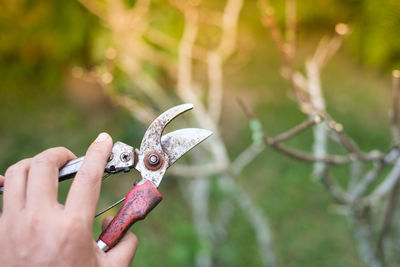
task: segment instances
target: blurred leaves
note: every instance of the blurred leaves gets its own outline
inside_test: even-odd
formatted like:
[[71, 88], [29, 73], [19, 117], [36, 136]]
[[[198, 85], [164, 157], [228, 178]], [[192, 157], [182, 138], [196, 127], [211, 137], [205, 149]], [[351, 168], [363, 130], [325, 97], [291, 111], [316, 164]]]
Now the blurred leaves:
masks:
[[369, 65], [382, 67], [390, 70], [395, 68], [399, 68], [400, 64], [400, 34], [393, 34], [400, 32], [400, 1], [395, 0], [375, 1], [368, 0], [366, 1], [361, 1], [357, 9], [359, 12], [355, 18], [354, 29], [350, 44], [352, 49], [361, 61], [366, 63]]
[[[400, 31], [400, 1], [396, 0], [385, 0], [381, 1], [367, 0], [326, 0], [324, 1], [303, 1], [298, 3], [298, 24], [301, 37], [309, 38], [309, 36], [318, 32], [322, 32], [326, 33], [328, 29], [332, 30], [337, 23], [342, 22], [349, 24], [352, 30], [352, 34], [347, 42], [348, 46], [348, 51], [355, 55], [362, 63], [385, 70], [391, 70], [400, 67], [400, 34], [392, 34]], [[280, 26], [284, 24], [285, 1], [272, 0], [271, 2], [276, 9], [278, 17], [280, 20]]]
[[[94, 20], [76, 1], [21, 1], [3, 1], [0, 17], [0, 72], [2, 76], [1, 83], [12, 84], [16, 85], [25, 81], [35, 81], [36, 85], [41, 84], [49, 84], [53, 85], [58, 83], [64, 66], [74, 61], [84, 64], [89, 64], [89, 58], [87, 53], [91, 30], [90, 26], [94, 26]], [[49, 91], [55, 90], [45, 86]]]
[[[127, 111], [119, 111], [109, 106], [97, 106], [92, 109], [81, 109], [65, 96], [66, 72], [73, 64], [89, 69], [98, 62], [106, 61], [104, 53], [112, 42], [107, 31], [97, 19], [75, 1], [39, 1], [25, 0], [9, 1], [3, 1], [0, 16], [0, 95], [2, 102], [0, 113], [2, 120], [0, 135], [0, 162], [1, 171], [17, 160], [30, 156], [50, 146], [66, 145], [78, 154], [83, 154], [87, 146], [100, 130], [108, 130], [115, 138], [129, 143], [138, 144], [143, 133], [137, 124], [133, 123]], [[310, 172], [309, 167], [267, 151], [246, 172], [248, 179], [244, 185], [246, 190], [253, 193], [267, 214], [271, 216], [278, 241], [278, 250], [284, 266], [309, 266], [320, 260], [324, 266], [338, 266], [337, 255], [349, 266], [357, 265], [354, 248], [347, 235], [342, 235], [346, 226], [340, 219], [324, 210], [331, 203], [323, 194], [319, 186], [307, 179]], [[323, 1], [298, 1], [300, 38], [331, 32], [337, 22], [347, 22], [354, 31], [346, 43], [348, 51], [367, 64], [382, 69], [400, 65], [400, 17], [400, 0], [375, 1], [371, 0], [327, 0]], [[346, 129], [366, 147], [372, 143], [383, 143], [388, 138], [380, 129], [385, 126], [385, 107], [384, 98], [376, 88], [390, 87], [378, 77], [368, 77], [355, 66], [347, 62], [335, 62], [323, 77], [330, 105], [340, 120], [345, 122]], [[279, 77], [275, 50], [265, 41], [267, 34], [262, 28], [255, 37], [259, 49], [243, 71], [230, 76], [227, 88], [245, 93], [248, 87], [261, 104], [256, 110], [263, 122], [275, 131], [288, 128], [304, 118], [286, 97], [287, 84]], [[199, 243], [192, 225], [188, 222], [170, 224], [172, 207], [165, 215], [159, 217], [159, 225], [166, 225], [171, 234], [159, 233], [147, 222], [140, 225], [144, 232], [142, 246], [138, 251], [146, 257], [139, 257], [138, 262], [147, 267], [157, 261], [169, 266], [184, 266], [193, 262], [194, 252], [199, 246], [207, 251], [211, 248]], [[224, 266], [256, 265], [254, 241], [248, 237], [250, 229], [245, 227], [244, 218], [235, 218], [235, 223], [232, 239], [221, 245], [218, 261]], [[183, 30], [181, 14], [162, 0], [156, 0], [152, 2], [151, 23], [159, 30], [178, 40]], [[225, 131], [237, 138], [231, 143], [230, 153], [234, 153], [247, 142], [248, 129], [232, 114], [232, 118], [224, 118]], [[254, 1], [246, 1], [246, 8], [241, 20], [242, 33], [261, 23]], [[115, 70], [113, 83], [120, 92], [132, 92], [132, 84], [119, 70]], [[211, 28], [209, 35], [203, 34], [199, 36], [199, 43], [209, 46], [213, 44], [218, 33]], [[260, 122], [250, 121], [253, 142], [260, 142], [262, 137]], [[75, 87], [77, 94], [99, 89], [93, 85], [81, 84]], [[163, 74], [149, 64], [144, 70], [154, 77], [162, 79]], [[311, 142], [307, 136], [293, 144], [299, 147], [309, 148]], [[272, 4], [277, 7], [278, 15], [284, 13], [284, 1], [273, 0]], [[173, 202], [181, 208], [183, 202], [167, 192], [169, 204]], [[175, 213], [173, 222], [184, 221], [185, 216]], [[208, 0], [206, 6], [221, 5], [221, 2]], [[168, 259], [162, 260], [162, 253], [168, 254]], [[244, 42], [245, 38], [241, 35], [238, 42]], [[133, 6], [134, 0], [125, 2]], [[365, 110], [357, 113], [361, 105]], [[149, 233], [155, 234], [151, 240]]]

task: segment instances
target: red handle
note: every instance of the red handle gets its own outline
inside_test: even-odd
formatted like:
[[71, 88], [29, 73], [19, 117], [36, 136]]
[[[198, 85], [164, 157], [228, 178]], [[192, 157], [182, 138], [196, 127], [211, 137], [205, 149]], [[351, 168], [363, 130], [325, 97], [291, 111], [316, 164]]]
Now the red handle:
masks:
[[141, 185], [137, 185], [131, 189], [131, 190], [127, 195], [122, 207], [114, 218], [108, 226], [102, 233], [99, 238], [101, 240], [110, 248], [111, 248], [121, 239], [125, 232], [129, 229], [131, 225], [140, 220], [144, 219], [149, 212], [163, 199], [162, 195], [159, 192], [150, 181], [147, 181]]

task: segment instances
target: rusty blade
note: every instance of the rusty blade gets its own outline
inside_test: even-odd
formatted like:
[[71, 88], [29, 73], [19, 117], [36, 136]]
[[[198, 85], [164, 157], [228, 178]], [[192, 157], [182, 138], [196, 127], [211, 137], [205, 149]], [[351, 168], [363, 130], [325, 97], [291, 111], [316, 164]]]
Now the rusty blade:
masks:
[[[143, 137], [138, 155], [138, 161], [135, 167], [141, 174], [143, 180], [147, 180], [153, 183], [154, 187], [158, 187], [166, 170], [168, 167], [169, 158], [167, 153], [165, 153], [161, 145], [161, 137], [165, 127], [177, 116], [193, 108], [193, 104], [181, 104], [183, 105], [176, 106], [166, 111], [156, 118], [149, 127]], [[156, 158], [157, 160], [156, 165], [149, 166], [149, 160]]]
[[186, 153], [213, 134], [208, 130], [196, 128], [186, 128], [184, 129], [177, 130], [162, 136], [161, 146], [166, 154], [167, 152], [169, 160], [167, 168], [169, 167]]
[[159, 147], [161, 150], [161, 137], [165, 127], [170, 122], [176, 117], [181, 114], [193, 108], [193, 104], [183, 104], [174, 107], [166, 111], [156, 118], [148, 128], [146, 132], [143, 137], [140, 148], [140, 151], [144, 153], [151, 150], [157, 150]]

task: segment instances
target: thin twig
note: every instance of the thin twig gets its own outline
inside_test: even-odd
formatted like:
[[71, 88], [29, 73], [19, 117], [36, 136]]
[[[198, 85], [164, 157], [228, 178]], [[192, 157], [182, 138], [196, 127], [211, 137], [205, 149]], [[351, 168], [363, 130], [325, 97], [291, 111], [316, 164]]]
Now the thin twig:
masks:
[[253, 143], [249, 146], [239, 154], [235, 160], [230, 164], [230, 167], [226, 168], [236, 175], [239, 175], [242, 171], [249, 163], [253, 161], [255, 157], [256, 157], [263, 151], [265, 146], [261, 143], [261, 144], [257, 143]]
[[225, 192], [230, 194], [242, 211], [246, 216], [245, 217], [254, 230], [256, 239], [258, 244], [259, 251], [263, 266], [270, 266], [274, 267], [277, 266], [277, 262], [272, 243], [272, 235], [269, 224], [268, 219], [264, 216], [262, 212], [253, 202], [249, 195], [239, 186], [235, 183], [234, 177], [227, 175], [223, 175], [218, 181], [219, 187]]
[[221, 114], [222, 106], [223, 88], [222, 59], [220, 53], [214, 51], [209, 53], [208, 52], [207, 60], [208, 68], [209, 93], [208, 104], [208, 109], [210, 114], [214, 120], [218, 123]]
[[360, 180], [362, 175], [363, 167], [363, 166], [362, 162], [358, 160], [354, 160], [350, 165], [350, 180], [348, 183], [347, 191], [350, 192], [351, 192]]
[[335, 121], [329, 114], [322, 110], [318, 110], [317, 113], [326, 121], [329, 128], [335, 133], [343, 147], [352, 154], [352, 157], [364, 161], [369, 161], [378, 160], [382, 158], [382, 153], [376, 150], [369, 152], [365, 152], [361, 151], [352, 139], [344, 133], [343, 126]]
[[265, 26], [269, 29], [271, 36], [271, 37], [275, 44], [280, 54], [284, 61], [285, 65], [291, 66], [291, 59], [288, 55], [286, 50], [285, 49], [285, 45], [284, 38], [283, 38], [278, 26], [277, 25], [277, 21], [275, 16], [275, 12], [268, 0], [260, 0], [259, 2], [262, 9], [262, 21]]
[[218, 123], [220, 119], [222, 107], [223, 87], [223, 82], [222, 65], [224, 60], [231, 56], [235, 49], [236, 44], [237, 26], [238, 18], [243, 4], [243, 0], [228, 0], [223, 11], [221, 27], [222, 31], [221, 39], [218, 46], [215, 50], [208, 53], [207, 57], [209, 84], [210, 85], [209, 92], [209, 98], [208, 100], [209, 112], [212, 118]]
[[321, 156], [314, 156], [313, 154], [294, 149], [290, 148], [278, 143], [279, 144], [270, 144], [270, 140], [269, 137], [264, 134], [264, 142], [269, 145], [276, 150], [285, 154], [295, 159], [303, 161], [312, 162], [321, 162], [333, 165], [340, 165], [347, 164], [351, 162], [351, 157], [349, 156], [327, 155]]
[[286, 26], [285, 36], [286, 40], [286, 52], [289, 58], [291, 63], [296, 53], [296, 25], [297, 27], [296, 14], [297, 9], [296, 6], [296, 0], [286, 0], [285, 8]]
[[280, 134], [277, 136], [273, 138], [273, 144], [280, 143], [295, 136], [296, 135], [304, 131], [314, 125], [319, 123], [321, 120], [319, 116], [317, 115], [318, 116], [314, 116], [307, 120], [301, 123], [289, 130], [285, 132]]
[[102, 5], [97, 1], [91, 0], [78, 0], [82, 5], [92, 13], [102, 19], [105, 19], [104, 10], [104, 6], [100, 6]]
[[[343, 41], [344, 37], [347, 33], [337, 32], [336, 30], [336, 33], [332, 38], [324, 37], [321, 39], [319, 44], [313, 56], [313, 61], [315, 61], [318, 66], [319, 69], [322, 69], [336, 53], [341, 46], [341, 45]], [[342, 25], [346, 25], [344, 24], [339, 24]]]
[[354, 202], [360, 198], [367, 190], [372, 183], [377, 179], [382, 172], [384, 168], [385, 165], [381, 162], [380, 162], [374, 166], [370, 171], [368, 171], [364, 178], [357, 184], [354, 187], [350, 192], [351, 197], [351, 201]]
[[[311, 60], [307, 60], [305, 66], [306, 67], [307, 85], [306, 89], [308, 93], [311, 104], [315, 110], [310, 110], [310, 115], [316, 114], [316, 110], [325, 111], [325, 100], [323, 96], [323, 92], [321, 87], [320, 76], [320, 72], [321, 70], [314, 56]], [[329, 130], [324, 123], [322, 123], [313, 127], [313, 134], [314, 138], [312, 146], [313, 155], [317, 157], [323, 156], [328, 153], [327, 148], [328, 134]], [[321, 178], [327, 167], [324, 162], [315, 162], [313, 167], [313, 171], [314, 175], [317, 179]]]
[[[295, 159], [311, 162], [322, 162], [334, 165], [338, 165], [345, 164], [349, 163], [351, 160], [350, 156], [326, 155], [320, 156], [316, 156], [310, 153], [305, 152], [287, 147], [283, 144], [274, 142], [274, 138], [269, 137], [263, 130], [263, 139], [266, 144], [274, 149], [283, 153]], [[253, 112], [250, 108], [243, 100], [239, 98], [238, 101], [244, 112], [248, 117], [250, 119], [257, 119]]]
[[243, 0], [228, 0], [223, 11], [221, 27], [222, 29], [222, 35], [220, 43], [217, 49], [223, 60], [225, 60], [234, 53], [236, 43], [237, 27], [239, 15], [243, 5]]
[[371, 194], [369, 198], [370, 202], [374, 204], [389, 192], [397, 182], [400, 178], [400, 158], [398, 158], [391, 171], [375, 189]]
[[390, 113], [391, 129], [392, 136], [394, 144], [399, 144], [400, 139], [399, 136], [398, 122], [399, 110], [399, 87], [400, 71], [395, 69], [392, 73], [392, 108]]
[[376, 254], [380, 256], [380, 258], [384, 258], [384, 250], [383, 243], [386, 236], [389, 232], [393, 222], [397, 205], [398, 205], [399, 197], [400, 180], [398, 179], [392, 190], [389, 200], [389, 201], [386, 207], [383, 223], [381, 230], [378, 237]]
[[328, 168], [325, 168], [324, 172], [321, 176], [320, 178], [322, 183], [331, 196], [337, 201], [342, 204], [346, 204], [349, 203], [349, 197], [342, 188], [337, 185], [329, 172]]
[[[309, 97], [302, 86], [297, 83], [298, 79], [300, 73], [296, 72], [293, 65], [293, 59], [295, 56], [295, 45], [296, 37], [295, 39], [296, 25], [296, 12], [295, 8], [296, 4], [294, 0], [288, 0], [287, 5], [287, 15], [294, 17], [290, 18], [287, 18], [286, 33], [286, 39], [285, 41], [277, 24], [274, 8], [270, 5], [269, 0], [259, 0], [259, 3], [262, 10], [262, 24], [268, 29], [272, 39], [281, 56], [283, 63], [283, 68], [282, 72], [284, 77], [288, 80], [294, 92], [297, 101], [303, 112], [309, 113], [311, 104]], [[294, 39], [291, 39], [292, 35]]]

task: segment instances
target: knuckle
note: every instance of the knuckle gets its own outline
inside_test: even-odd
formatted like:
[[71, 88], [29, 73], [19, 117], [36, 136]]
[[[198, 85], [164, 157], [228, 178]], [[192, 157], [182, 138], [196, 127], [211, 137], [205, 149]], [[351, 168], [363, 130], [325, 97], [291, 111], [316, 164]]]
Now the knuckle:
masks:
[[15, 164], [11, 166], [6, 170], [5, 177], [15, 176], [14, 175], [19, 172], [19, 168], [18, 168], [17, 164]]
[[61, 235], [62, 237], [65, 241], [76, 240], [81, 239], [84, 234], [89, 231], [85, 231], [84, 226], [85, 225], [86, 225], [84, 221], [81, 217], [77, 216], [70, 216], [67, 220], [62, 223], [63, 226]]
[[40, 224], [40, 217], [37, 213], [33, 211], [30, 211], [26, 213], [25, 221], [24, 225], [25, 225], [28, 227], [27, 232], [31, 234], [33, 234], [36, 232], [37, 228]]
[[5, 177], [9, 176], [13, 176], [20, 173], [22, 170], [23, 172], [29, 162], [32, 160], [30, 159], [24, 159], [12, 165], [6, 170]]
[[70, 150], [65, 147], [61, 146], [57, 147], [51, 149], [53, 149], [55, 153], [60, 154], [66, 154], [73, 155], [73, 154]]
[[74, 217], [70, 218], [64, 223], [64, 230], [65, 230], [67, 234], [79, 233], [81, 229], [81, 222], [80, 218]]
[[33, 163], [36, 165], [46, 165], [55, 164], [54, 161], [54, 159], [49, 155], [48, 151], [45, 151], [37, 155], [33, 158]]
[[72, 157], [74, 156], [72, 152], [66, 148], [64, 147], [55, 147], [46, 150], [38, 154], [33, 158], [33, 162], [36, 164], [46, 164], [44, 165], [52, 164], [56, 164], [59, 158], [66, 155], [70, 155]]

